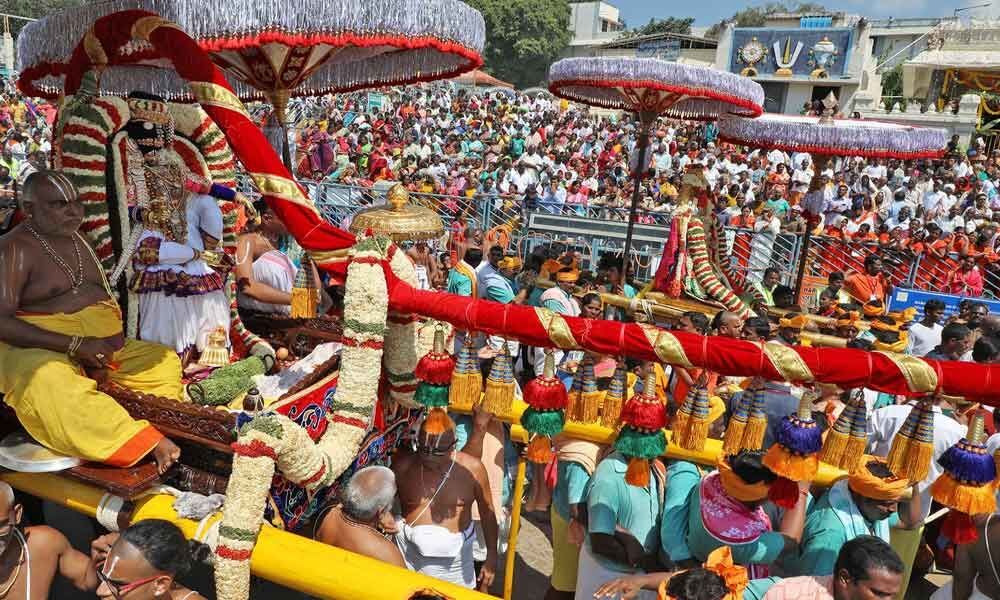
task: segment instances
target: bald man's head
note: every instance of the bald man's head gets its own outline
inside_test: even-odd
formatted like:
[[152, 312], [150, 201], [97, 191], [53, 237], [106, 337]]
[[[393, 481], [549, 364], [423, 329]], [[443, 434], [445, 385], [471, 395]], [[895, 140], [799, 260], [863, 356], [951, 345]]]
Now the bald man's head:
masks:
[[737, 339], [742, 336], [743, 320], [738, 314], [728, 311], [722, 311], [718, 316], [717, 332], [721, 336]]

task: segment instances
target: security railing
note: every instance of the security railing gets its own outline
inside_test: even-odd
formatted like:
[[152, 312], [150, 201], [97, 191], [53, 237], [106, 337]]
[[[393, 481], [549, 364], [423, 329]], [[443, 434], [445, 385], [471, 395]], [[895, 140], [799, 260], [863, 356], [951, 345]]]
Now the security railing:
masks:
[[[595, 234], [571, 236], [565, 233], [527, 227], [530, 214], [555, 215], [589, 221], [627, 222], [629, 208], [620, 206], [566, 204], [542, 198], [528, 207], [520, 197], [512, 195], [475, 194], [468, 196], [410, 192], [410, 201], [436, 211], [449, 228], [457, 219], [469, 227], [485, 231], [509, 223], [513, 242], [523, 256], [539, 245], [560, 241], [581, 255], [581, 268], [595, 270], [600, 257], [605, 254], [621, 254], [624, 246], [620, 236]], [[833, 272], [863, 271], [865, 257], [873, 252], [881, 255], [892, 285], [932, 291], [945, 291], [949, 275], [957, 268], [959, 256], [953, 254], [943, 258], [927, 254], [916, 255], [909, 251], [881, 248], [875, 243], [848, 242], [827, 236], [812, 236], [804, 274], [824, 278]], [[777, 268], [785, 285], [794, 285], [801, 257], [802, 235], [789, 233], [763, 234], [747, 229], [725, 228], [721, 256], [735, 272], [750, 280], [759, 280], [767, 267]], [[384, 203], [388, 186], [362, 186], [299, 180], [326, 221], [345, 229], [354, 213], [365, 207]], [[634, 243], [630, 262], [632, 275], [641, 281], [651, 278], [657, 269], [671, 221], [670, 211], [637, 211], [636, 223], [663, 227], [663, 241], [656, 243], [645, 241]], [[1000, 298], [1000, 264], [980, 262], [980, 272], [984, 280], [984, 297]], [[260, 196], [247, 176], [238, 177], [238, 190], [252, 198]]]

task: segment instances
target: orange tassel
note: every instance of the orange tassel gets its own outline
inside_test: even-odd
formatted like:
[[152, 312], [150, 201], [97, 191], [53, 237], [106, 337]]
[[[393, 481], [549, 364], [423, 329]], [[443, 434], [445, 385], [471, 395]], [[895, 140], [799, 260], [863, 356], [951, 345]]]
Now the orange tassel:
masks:
[[650, 480], [650, 464], [648, 460], [637, 458], [630, 458], [625, 477], [625, 481], [630, 485], [638, 487], [648, 487]]
[[443, 408], [438, 407], [430, 409], [424, 422], [424, 428], [427, 434], [434, 435], [439, 435], [447, 431], [454, 429], [455, 425], [451, 418]]
[[528, 461], [537, 464], [549, 464], [554, 456], [551, 445], [551, 440], [548, 436], [540, 435], [535, 435], [530, 442], [526, 450], [525, 456]]

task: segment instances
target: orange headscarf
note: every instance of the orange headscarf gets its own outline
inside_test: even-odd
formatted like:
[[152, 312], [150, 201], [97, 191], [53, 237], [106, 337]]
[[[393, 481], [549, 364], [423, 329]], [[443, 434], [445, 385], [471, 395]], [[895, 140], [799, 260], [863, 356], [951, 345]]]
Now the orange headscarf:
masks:
[[[722, 578], [728, 591], [722, 600], [742, 600], [744, 591], [749, 582], [747, 570], [744, 566], [735, 565], [732, 556], [731, 547], [723, 546], [710, 553], [702, 568], [714, 572]], [[662, 581], [658, 591], [659, 600], [676, 600], [666, 592], [669, 579]]]
[[732, 469], [728, 462], [727, 457], [721, 455], [717, 463], [717, 467], [721, 483], [724, 490], [730, 497], [741, 502], [756, 502], [767, 499], [770, 487], [766, 482], [759, 482], [755, 484], [749, 484], [742, 480]]
[[850, 490], [867, 498], [882, 501], [897, 501], [903, 498], [910, 485], [908, 479], [892, 476], [884, 479], [871, 474], [866, 465], [875, 462], [887, 467], [886, 463], [883, 459], [865, 454], [861, 459], [857, 468], [849, 475], [848, 486]]

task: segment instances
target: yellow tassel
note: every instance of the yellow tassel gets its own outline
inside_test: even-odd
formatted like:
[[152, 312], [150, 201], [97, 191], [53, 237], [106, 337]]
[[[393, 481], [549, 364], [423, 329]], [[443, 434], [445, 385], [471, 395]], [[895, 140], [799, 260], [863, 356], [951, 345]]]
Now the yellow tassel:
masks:
[[840, 468], [846, 471], [851, 472], [859, 467], [861, 460], [865, 453], [867, 442], [866, 438], [860, 438], [852, 435], [848, 440], [839, 464]]
[[599, 391], [593, 392], [582, 392], [579, 406], [579, 421], [583, 423], [589, 424], [598, 423], [600, 416], [600, 404], [604, 396], [604, 392]]
[[685, 437], [685, 434], [691, 414], [678, 409], [669, 425], [670, 429], [673, 433], [673, 439], [679, 443], [681, 439]]
[[452, 409], [460, 411], [470, 411], [476, 403], [478, 403], [482, 396], [482, 375], [478, 372], [472, 373], [453, 373], [449, 393], [449, 405]]
[[530, 462], [538, 464], [548, 464], [553, 459], [553, 454], [551, 444], [551, 439], [547, 436], [539, 435], [535, 435], [527, 447], [525, 457]]
[[619, 396], [615, 396], [606, 394], [604, 397], [601, 416], [601, 424], [605, 427], [612, 429], [616, 429], [619, 425], [620, 417], [623, 406], [623, 399]]
[[649, 484], [650, 478], [650, 464], [648, 460], [637, 458], [630, 458], [625, 476], [625, 480], [629, 485], [646, 488]]
[[699, 452], [704, 450], [710, 424], [707, 419], [692, 416], [688, 421], [685, 433], [678, 442], [682, 449]]
[[792, 453], [779, 444], [773, 444], [768, 450], [761, 462], [777, 475], [796, 482], [813, 480], [818, 472], [819, 460], [815, 454], [801, 456]]
[[723, 454], [727, 456], [737, 454], [742, 448], [743, 439], [746, 432], [747, 422], [731, 419], [724, 436], [723, 445]]
[[499, 417], [509, 417], [512, 411], [514, 398], [514, 386], [513, 382], [501, 382], [488, 377], [486, 385], [486, 389], [483, 401], [485, 410]]
[[927, 477], [933, 455], [933, 444], [904, 439], [893, 445], [887, 458], [888, 467], [897, 477], [909, 479], [911, 481], [922, 481]]
[[767, 429], [767, 418], [762, 418], [750, 417], [746, 426], [740, 450], [746, 449], [751, 450], [759, 450], [763, 448], [763, 444]]
[[572, 421], [579, 422], [582, 402], [581, 393], [580, 389], [570, 389], [568, 393], [568, 399], [567, 406], [565, 410], [565, 417], [567, 421]]
[[827, 433], [820, 454], [820, 460], [828, 464], [839, 467], [844, 456], [844, 454], [850, 438], [849, 433], [841, 432], [831, 428]]
[[439, 407], [431, 409], [428, 413], [424, 423], [423, 427], [427, 434], [435, 435], [439, 435], [447, 431], [454, 429], [455, 425], [446, 411]]
[[886, 462], [887, 466], [891, 472], [900, 477], [906, 472], [906, 462], [911, 439], [897, 434], [891, 445], [890, 450], [886, 458]]
[[319, 294], [318, 290], [311, 288], [293, 288], [291, 295], [291, 318], [314, 318], [317, 316], [319, 303]]
[[957, 482], [949, 473], [944, 473], [934, 481], [931, 487], [931, 494], [934, 500], [947, 507], [970, 515], [985, 514], [992, 514], [996, 508], [995, 486], [989, 484], [978, 486]]

